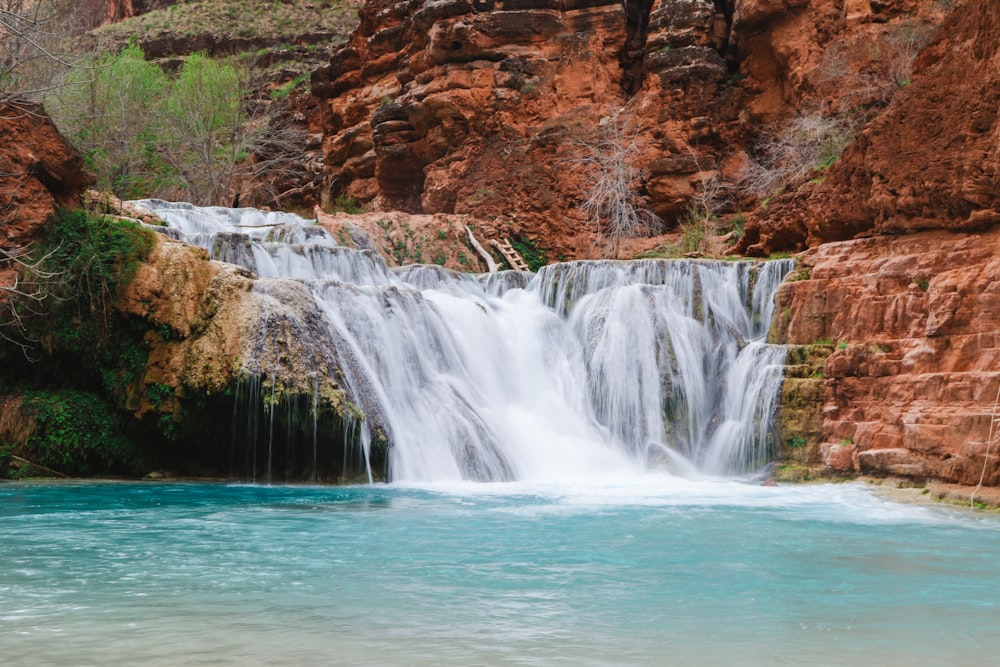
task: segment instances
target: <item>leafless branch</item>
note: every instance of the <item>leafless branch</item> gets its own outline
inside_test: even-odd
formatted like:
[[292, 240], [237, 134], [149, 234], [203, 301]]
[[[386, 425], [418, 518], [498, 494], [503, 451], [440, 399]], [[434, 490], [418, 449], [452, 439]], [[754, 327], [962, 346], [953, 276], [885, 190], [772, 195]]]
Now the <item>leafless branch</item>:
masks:
[[640, 151], [639, 136], [634, 119], [627, 111], [617, 110], [602, 121], [598, 130], [593, 138], [578, 142], [585, 151], [583, 156], [572, 161], [575, 167], [588, 171], [587, 196], [581, 206], [596, 228], [598, 244], [608, 240], [606, 255], [618, 258], [621, 239], [646, 233], [660, 223], [658, 217], [643, 206], [643, 201], [633, 186], [641, 175], [641, 169], [636, 165]]
[[60, 73], [67, 68], [78, 66], [80, 58], [73, 53], [73, 38], [82, 28], [83, 10], [73, 0], [0, 0], [0, 102], [19, 100], [37, 101], [47, 92], [55, 87]]
[[32, 354], [40, 341], [31, 335], [27, 322], [31, 317], [43, 314], [47, 302], [58, 300], [56, 288], [65, 281], [65, 272], [45, 269], [49, 258], [58, 251], [58, 247], [39, 258], [31, 257], [29, 249], [23, 246], [11, 249], [0, 248], [0, 269], [13, 269], [13, 283], [0, 286], [0, 338], [20, 348], [25, 357], [34, 362]]

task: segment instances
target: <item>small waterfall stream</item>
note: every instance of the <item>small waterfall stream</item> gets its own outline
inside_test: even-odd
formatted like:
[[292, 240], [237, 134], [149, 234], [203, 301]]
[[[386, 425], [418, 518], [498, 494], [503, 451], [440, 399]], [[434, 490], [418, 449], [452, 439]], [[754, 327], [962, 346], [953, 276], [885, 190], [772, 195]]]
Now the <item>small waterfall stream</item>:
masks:
[[[143, 200], [135, 203], [167, 220], [170, 236], [206, 248], [214, 259], [239, 264], [259, 276], [255, 289], [267, 290], [269, 281], [296, 280], [307, 287], [337, 357], [344, 391], [364, 416], [355, 423], [364, 460], [375, 439], [389, 443], [389, 475], [394, 481], [501, 480], [545, 481], [632, 473], [653, 468], [684, 474], [730, 475], [751, 472], [770, 460], [771, 424], [780, 385], [784, 349], [764, 344], [777, 286], [794, 265], [791, 260], [758, 263], [697, 260], [582, 261], [546, 266], [536, 275], [513, 273], [473, 276], [422, 264], [391, 271], [375, 253], [339, 247], [331, 235], [311, 222], [290, 214]], [[254, 368], [248, 359], [248, 370], [274, 378], [281, 368]], [[265, 393], [271, 385], [264, 379], [256, 391]]]

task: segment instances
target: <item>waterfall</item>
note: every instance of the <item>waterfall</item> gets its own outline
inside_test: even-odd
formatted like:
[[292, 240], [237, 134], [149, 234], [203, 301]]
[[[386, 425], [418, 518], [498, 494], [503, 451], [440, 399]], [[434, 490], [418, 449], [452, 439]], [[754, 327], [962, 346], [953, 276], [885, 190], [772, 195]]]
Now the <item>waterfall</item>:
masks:
[[[731, 475], [750, 472], [769, 461], [772, 425], [785, 350], [764, 343], [776, 288], [794, 264], [791, 260], [758, 263], [699, 260], [580, 261], [547, 266], [536, 275], [509, 272], [480, 277], [433, 266], [414, 265], [391, 271], [374, 252], [342, 248], [324, 229], [298, 216], [245, 209], [204, 208], [147, 199], [135, 204], [166, 219], [172, 236], [207, 249], [212, 258], [241, 265], [259, 276], [254, 289], [269, 293], [268, 283], [292, 280], [312, 296], [310, 317], [320, 323], [301, 344], [332, 350], [339, 380], [359, 415], [354, 425], [365, 461], [374, 442], [387, 442], [390, 479], [419, 481], [472, 480], [484, 481], [573, 479], [661, 469], [683, 474]], [[274, 378], [281, 368], [260, 368], [247, 359], [248, 369]]]

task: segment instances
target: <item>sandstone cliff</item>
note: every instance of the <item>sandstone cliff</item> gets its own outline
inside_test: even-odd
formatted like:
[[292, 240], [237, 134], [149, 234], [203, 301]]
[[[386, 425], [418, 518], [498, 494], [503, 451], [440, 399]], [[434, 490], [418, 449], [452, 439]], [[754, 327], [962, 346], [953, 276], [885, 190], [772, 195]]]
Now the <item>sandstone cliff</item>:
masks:
[[[593, 257], [597, 229], [581, 205], [594, 175], [587, 151], [618, 123], [617, 139], [639, 171], [630, 188], [668, 229], [684, 219], [693, 204], [724, 213], [754, 203], [738, 194], [762, 132], [803, 109], [829, 109], [845, 96], [845, 80], [867, 81], [889, 67], [886, 47], [911, 32], [927, 32], [944, 16], [939, 4], [926, 0], [887, 2], [823, 0], [762, 1], [654, 0], [639, 3], [524, 1], [374, 2], [362, 8], [360, 25], [327, 66], [313, 74], [313, 93], [323, 101], [325, 166], [324, 197], [327, 204], [347, 195], [376, 208], [428, 213], [469, 213], [510, 218], [516, 228], [552, 250], [552, 256]], [[885, 100], [851, 100], [874, 116]]]
[[[785, 391], [786, 446], [786, 457], [838, 471], [901, 475], [969, 484], [998, 484], [997, 457], [1000, 435], [994, 419], [1000, 370], [996, 333], [1000, 329], [998, 217], [1000, 203], [1000, 123], [996, 122], [1000, 97], [1000, 6], [987, 0], [971, 0], [951, 15], [917, 61], [911, 81], [897, 93], [886, 111], [870, 123], [825, 176], [774, 198], [766, 211], [758, 211], [748, 225], [742, 248], [756, 255], [779, 249], [811, 247], [802, 257], [801, 280], [787, 284], [779, 295], [781, 340], [805, 346], [794, 352]], [[858, 235], [868, 239], [831, 243]]]
[[800, 249], [827, 241], [847, 239], [859, 235], [905, 233], [924, 229], [984, 230], [1000, 223], [1000, 124], [997, 119], [1000, 98], [1000, 5], [990, 0], [970, 0], [951, 13], [934, 40], [917, 58], [912, 76], [895, 95], [888, 109], [870, 122], [821, 180], [797, 184], [797, 189], [773, 198], [766, 211], [758, 211], [748, 226], [739, 250], [760, 256], [780, 249]]
[[823, 244], [802, 254], [803, 269], [779, 290], [776, 311], [776, 339], [812, 351], [814, 364], [810, 369], [807, 356], [793, 350], [789, 376], [786, 382], [784, 402], [787, 415], [784, 439], [789, 449], [804, 449], [811, 442], [819, 446], [785, 454], [806, 464], [820, 463], [833, 471], [889, 474], [975, 485], [985, 470], [985, 484], [1000, 484], [1000, 424], [993, 424], [1000, 381], [1000, 229], [982, 233], [928, 232]]
[[[59, 132], [40, 106], [27, 104], [9, 104], [0, 106], [0, 166], [0, 224], [0, 260], [7, 254], [27, 250], [56, 206], [69, 206], [79, 203], [80, 195], [92, 180], [83, 170], [83, 157]], [[4, 261], [0, 266], [0, 287], [12, 284], [15, 268]]]

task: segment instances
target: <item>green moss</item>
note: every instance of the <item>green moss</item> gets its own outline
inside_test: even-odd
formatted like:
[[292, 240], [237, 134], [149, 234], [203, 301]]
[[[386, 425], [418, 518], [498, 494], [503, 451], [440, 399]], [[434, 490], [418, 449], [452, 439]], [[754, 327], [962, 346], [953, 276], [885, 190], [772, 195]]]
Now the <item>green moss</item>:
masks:
[[111, 405], [101, 397], [93, 393], [71, 389], [62, 389], [51, 391], [27, 391], [23, 398], [23, 411], [36, 424], [32, 434], [22, 446], [7, 444], [8, 453], [68, 475], [127, 473], [134, 469], [139, 458], [137, 450], [131, 441], [125, 436], [121, 418]]
[[813, 470], [806, 466], [794, 464], [783, 464], [776, 467], [775, 472], [775, 480], [778, 482], [804, 482], [813, 480], [815, 477]]

